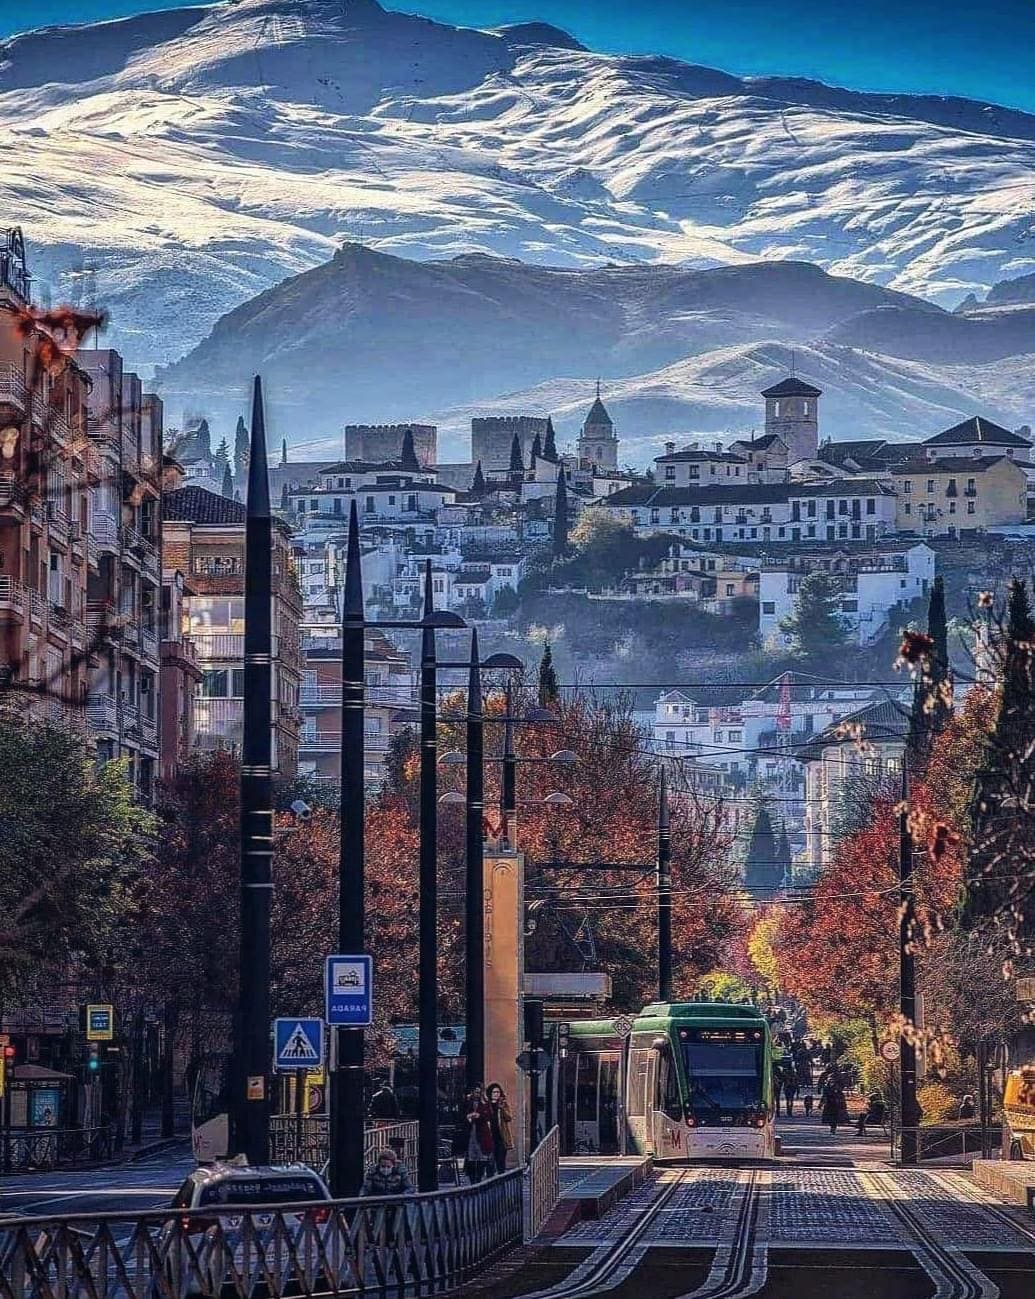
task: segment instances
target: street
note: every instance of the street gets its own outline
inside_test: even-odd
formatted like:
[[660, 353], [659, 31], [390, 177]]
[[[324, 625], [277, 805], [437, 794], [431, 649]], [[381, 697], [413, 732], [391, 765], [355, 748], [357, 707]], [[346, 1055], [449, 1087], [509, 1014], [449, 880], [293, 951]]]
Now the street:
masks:
[[0, 1179], [0, 1217], [79, 1213], [143, 1211], [167, 1206], [186, 1174], [195, 1164], [185, 1139], [172, 1148], [128, 1164], [88, 1170], [69, 1170], [35, 1174], [22, 1174]]

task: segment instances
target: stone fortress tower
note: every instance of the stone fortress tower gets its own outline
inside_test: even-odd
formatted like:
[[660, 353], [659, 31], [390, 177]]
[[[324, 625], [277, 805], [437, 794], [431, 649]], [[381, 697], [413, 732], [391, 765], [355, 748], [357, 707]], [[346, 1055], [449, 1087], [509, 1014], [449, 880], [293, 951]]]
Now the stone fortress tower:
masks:
[[381, 425], [345, 425], [345, 458], [350, 461], [358, 461], [370, 463], [383, 463], [400, 459], [406, 432], [411, 431], [416, 458], [423, 468], [435, 467], [437, 459], [437, 427], [432, 425], [414, 424], [385, 424]]
[[577, 454], [580, 465], [605, 469], [617, 469], [619, 440], [613, 423], [600, 397], [600, 385], [598, 380], [596, 396], [582, 427], [577, 443]]
[[779, 436], [788, 447], [788, 461], [792, 464], [798, 460], [815, 457], [818, 447], [819, 432], [818, 417], [818, 401], [822, 394], [821, 390], [792, 375], [765, 389], [761, 394], [765, 400], [765, 434]]
[[546, 437], [547, 421], [545, 417], [520, 415], [506, 416], [473, 417], [471, 423], [472, 466], [480, 461], [485, 474], [506, 472], [509, 466], [514, 436], [518, 436], [525, 468], [530, 468], [532, 444], [537, 436], [542, 442]]

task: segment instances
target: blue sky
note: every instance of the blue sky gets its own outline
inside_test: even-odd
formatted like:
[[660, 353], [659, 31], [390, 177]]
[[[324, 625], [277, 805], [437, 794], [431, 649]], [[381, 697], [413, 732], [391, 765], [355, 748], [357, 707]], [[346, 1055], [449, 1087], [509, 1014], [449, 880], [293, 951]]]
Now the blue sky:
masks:
[[[982, 3], [956, 3], [952, 0], [386, 0], [386, 6], [466, 25], [486, 25], [540, 18], [566, 28], [591, 48], [607, 51], [663, 53], [737, 73], [800, 75], [860, 89], [957, 94], [1035, 111], [1035, 0], [986, 0]], [[179, 8], [181, 0], [0, 0], [0, 36], [47, 23], [83, 22], [157, 8]]]

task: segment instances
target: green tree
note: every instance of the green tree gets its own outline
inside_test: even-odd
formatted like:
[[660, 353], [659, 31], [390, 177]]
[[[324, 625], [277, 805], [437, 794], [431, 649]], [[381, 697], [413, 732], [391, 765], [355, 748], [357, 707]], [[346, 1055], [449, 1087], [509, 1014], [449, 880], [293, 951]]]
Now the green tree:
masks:
[[516, 589], [506, 584], [498, 590], [493, 602], [493, 616], [497, 618], [510, 618], [520, 606], [520, 599]]
[[78, 737], [65, 729], [0, 717], [0, 995], [29, 994], [41, 979], [59, 974], [75, 956], [94, 968], [105, 959], [106, 951], [117, 942], [125, 914], [127, 894], [150, 855], [155, 818], [134, 802], [122, 763], [97, 766]]
[[558, 680], [554, 666], [550, 642], [546, 641], [540, 663], [538, 675], [538, 692], [540, 705], [546, 707], [555, 702], [559, 697]]
[[804, 576], [800, 584], [793, 613], [780, 622], [781, 630], [791, 637], [793, 652], [802, 659], [814, 661], [827, 659], [850, 643], [850, 630], [839, 610], [840, 599], [837, 584], [831, 576], [820, 570]]

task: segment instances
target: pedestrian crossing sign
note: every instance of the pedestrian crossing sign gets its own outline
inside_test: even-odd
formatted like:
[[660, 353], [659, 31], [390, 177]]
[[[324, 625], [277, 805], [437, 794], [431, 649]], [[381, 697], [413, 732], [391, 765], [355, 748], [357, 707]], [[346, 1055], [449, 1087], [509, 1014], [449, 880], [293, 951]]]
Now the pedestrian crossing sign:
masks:
[[323, 1020], [316, 1018], [288, 1017], [274, 1020], [274, 1067], [277, 1071], [321, 1068], [323, 1063]]

